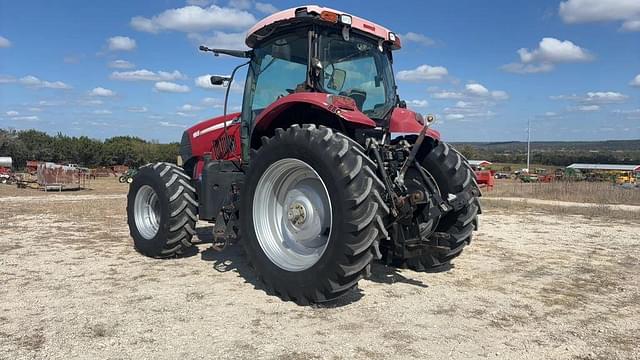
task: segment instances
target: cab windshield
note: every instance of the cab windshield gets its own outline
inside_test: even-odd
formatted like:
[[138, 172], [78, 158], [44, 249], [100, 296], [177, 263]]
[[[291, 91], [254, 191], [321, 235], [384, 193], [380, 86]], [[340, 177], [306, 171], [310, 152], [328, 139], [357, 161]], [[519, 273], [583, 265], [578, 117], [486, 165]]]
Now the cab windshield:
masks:
[[[349, 40], [345, 41], [342, 34], [332, 29], [322, 30], [310, 44], [308, 27], [292, 30], [255, 48], [248, 72], [243, 107], [243, 115], [250, 123], [263, 110], [279, 98], [295, 92], [320, 91], [331, 94], [347, 96], [353, 99], [360, 110], [373, 119], [382, 119], [395, 104], [395, 89], [388, 50], [381, 51], [376, 41], [357, 34], [350, 34]], [[309, 46], [316, 50], [311, 53], [320, 60], [323, 70], [319, 79], [308, 79]]]
[[327, 31], [320, 36], [319, 55], [324, 71], [322, 82], [323, 91], [328, 93], [347, 96], [353, 99], [361, 111], [370, 117], [376, 119], [382, 119], [387, 112], [395, 105], [395, 92], [391, 62], [387, 54], [379, 48], [378, 44], [374, 40], [351, 33], [348, 41], [345, 41], [342, 34], [334, 31]]

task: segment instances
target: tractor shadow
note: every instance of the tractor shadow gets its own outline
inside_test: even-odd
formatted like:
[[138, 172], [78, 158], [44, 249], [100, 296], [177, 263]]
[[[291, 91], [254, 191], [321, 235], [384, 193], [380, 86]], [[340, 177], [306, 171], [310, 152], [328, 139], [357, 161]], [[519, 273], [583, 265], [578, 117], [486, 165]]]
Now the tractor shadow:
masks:
[[400, 269], [396, 267], [390, 266], [385, 264], [380, 261], [373, 261], [371, 269], [371, 276], [367, 280], [377, 283], [386, 284], [403, 283], [423, 288], [427, 288], [430, 286], [421, 281], [410, 278], [400, 273]]
[[[236, 272], [244, 279], [246, 283], [253, 285], [255, 289], [261, 290], [270, 295], [275, 295], [270, 293], [258, 278], [246, 259], [242, 246], [236, 241], [228, 246], [222, 251], [217, 251], [212, 246], [202, 249], [206, 245], [213, 244], [213, 226], [206, 226], [196, 228], [198, 241], [194, 242], [193, 253], [183, 254], [183, 256], [192, 256], [200, 254], [201, 260], [211, 262], [215, 271], [222, 272]], [[378, 261], [374, 261], [371, 266], [371, 276], [365, 280], [385, 284], [403, 283], [423, 288], [430, 287], [421, 281], [407, 277], [406, 270], [404, 275], [400, 273], [400, 269], [390, 266]], [[308, 305], [315, 308], [339, 308], [356, 302], [361, 299], [364, 295], [363, 291], [356, 286], [356, 287], [337, 299], [325, 302]], [[450, 269], [439, 270], [446, 271]]]

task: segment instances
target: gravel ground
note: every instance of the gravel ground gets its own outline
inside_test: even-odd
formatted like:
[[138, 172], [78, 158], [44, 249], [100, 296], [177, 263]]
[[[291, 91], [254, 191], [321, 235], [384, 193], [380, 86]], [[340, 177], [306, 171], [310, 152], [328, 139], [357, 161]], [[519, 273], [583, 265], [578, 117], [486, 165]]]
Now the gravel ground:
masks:
[[181, 259], [153, 260], [134, 252], [125, 219], [124, 185], [108, 195], [106, 191], [88, 197], [80, 192], [53, 197], [30, 194], [34, 199], [3, 201], [0, 225], [0, 359], [65, 359], [82, 358], [121, 359], [280, 358], [284, 359], [493, 358], [518, 359], [638, 359], [640, 338], [640, 220], [624, 222], [575, 216], [487, 209], [481, 219], [481, 230], [449, 272], [419, 273], [374, 265], [372, 278], [360, 282], [359, 288], [336, 302], [320, 306], [302, 307], [265, 294], [235, 245], [221, 254], [209, 249], [211, 227], [204, 223], [199, 228], [201, 242], [195, 251]]

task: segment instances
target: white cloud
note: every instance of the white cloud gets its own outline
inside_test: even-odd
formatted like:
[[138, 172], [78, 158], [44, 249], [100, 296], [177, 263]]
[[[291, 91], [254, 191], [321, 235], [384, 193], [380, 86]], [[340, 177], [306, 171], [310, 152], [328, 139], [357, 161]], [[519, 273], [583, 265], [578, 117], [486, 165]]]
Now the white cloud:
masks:
[[191, 5], [203, 7], [208, 5], [214, 1], [215, 0], [188, 0], [186, 1], [187, 5]]
[[624, 103], [629, 97], [626, 95], [618, 92], [608, 91], [594, 91], [592, 92], [588, 92], [584, 95], [575, 95], [577, 94], [566, 95], [550, 96], [550, 99], [555, 100], [562, 100], [574, 102], [576, 105], [569, 108], [569, 110], [578, 111], [599, 111], [602, 105], [603, 105]]
[[175, 69], [173, 72], [169, 72], [161, 71], [155, 72], [145, 69], [140, 70], [128, 71], [116, 71], [111, 74], [109, 78], [113, 80], [128, 81], [168, 81], [184, 79], [187, 77]]
[[14, 77], [6, 75], [0, 75], [0, 84], [4, 84], [17, 82], [16, 81], [16, 79]]
[[549, 72], [553, 70], [554, 68], [553, 64], [548, 63], [536, 64], [509, 63], [502, 66], [501, 69], [507, 72], [523, 74], [532, 73], [540, 73]]
[[448, 120], [461, 120], [465, 118], [466, 117], [462, 114], [448, 114], [444, 117]]
[[118, 69], [128, 69], [132, 68], [136, 65], [126, 60], [114, 60], [110, 62], [109, 61], [108, 67]]
[[472, 95], [479, 96], [485, 96], [489, 95], [489, 91], [487, 88], [480, 84], [476, 83], [470, 83], [472, 84], [467, 84], [465, 87], [466, 91]]
[[584, 49], [568, 40], [559, 40], [555, 38], [545, 37], [539, 43], [538, 48], [532, 49], [522, 48], [517, 51], [520, 59], [520, 63], [512, 63], [501, 66], [503, 71], [523, 74], [548, 72], [554, 69], [555, 64], [564, 63], [570, 63], [591, 61], [595, 58], [588, 50]]
[[189, 87], [185, 85], [182, 85], [171, 82], [164, 81], [160, 81], [155, 83], [154, 88], [157, 91], [161, 92], [180, 93], [185, 93], [190, 91]]
[[625, 21], [622, 25], [620, 29], [621, 31], [630, 32], [639, 32], [640, 30], [640, 19], [638, 20], [631, 20]]
[[613, 113], [620, 114], [624, 115], [626, 119], [634, 120], [639, 119], [640, 119], [640, 108], [636, 109], [626, 110], [614, 110]]
[[184, 105], [180, 107], [180, 110], [184, 112], [193, 112], [201, 110], [201, 107], [190, 104], [184, 104]]
[[497, 90], [491, 91], [481, 84], [477, 83], [470, 83], [465, 86], [466, 93], [470, 95], [470, 96], [486, 98], [491, 98], [495, 100], [505, 100], [509, 99], [508, 93], [502, 90]]
[[555, 112], [548, 111], [547, 113], [546, 111], [544, 115], [548, 117], [553, 117], [559, 115]]
[[54, 101], [42, 100], [37, 103], [41, 106], [57, 106], [65, 104], [65, 101]]
[[104, 103], [102, 100], [98, 99], [88, 99], [90, 100], [85, 100], [81, 101], [82, 106], [83, 105], [90, 106], [96, 105], [100, 105]]
[[491, 97], [496, 100], [505, 100], [509, 99], [509, 95], [507, 92], [500, 90], [494, 90], [496, 91], [491, 91]]
[[279, 10], [273, 5], [269, 3], [256, 2], [255, 5], [256, 10], [262, 13], [268, 14], [272, 14], [278, 12]]
[[145, 107], [143, 106], [141, 107], [129, 107], [127, 110], [127, 111], [135, 113], [144, 113], [148, 111], [149, 110]]
[[53, 81], [53, 82], [42, 80], [35, 76], [31, 75], [27, 75], [19, 80], [20, 83], [28, 87], [38, 88], [61, 89], [65, 90], [73, 88], [71, 86], [61, 81]]
[[11, 111], [7, 111], [6, 114], [7, 116], [14, 117], [19, 115], [19, 112], [14, 110], [9, 110]]
[[191, 113], [187, 113], [179, 111], [175, 113], [177, 114], [176, 115], [183, 117], [195, 117], [195, 115]]
[[245, 10], [251, 9], [252, 5], [252, 0], [229, 0], [228, 5], [233, 8]]
[[108, 49], [112, 51], [130, 51], [136, 48], [136, 41], [128, 37], [122, 36], [116, 36], [108, 39], [107, 42]]
[[138, 16], [131, 19], [131, 26], [137, 30], [146, 32], [155, 33], [166, 30], [180, 31], [190, 33], [218, 29], [232, 29], [243, 30], [256, 23], [256, 19], [251, 13], [240, 9], [220, 7], [216, 5], [212, 5], [206, 8], [202, 8], [198, 6], [187, 6], [180, 8], [170, 9], [150, 18]]
[[416, 82], [434, 80], [439, 80], [443, 78], [448, 75], [448, 71], [445, 67], [439, 66], [429, 66], [431, 65], [419, 65], [416, 69], [410, 70], [403, 70], [398, 72], [396, 77], [400, 80]]
[[215, 31], [209, 36], [204, 36], [200, 34], [192, 33], [187, 35], [187, 37], [197, 44], [203, 44], [210, 48], [244, 49], [248, 49], [245, 43], [245, 32], [238, 32], [228, 33], [220, 31]]
[[108, 97], [112, 97], [116, 95], [116, 93], [112, 90], [101, 87], [97, 87], [93, 89], [89, 92], [90, 97], [91, 96]]
[[588, 51], [576, 45], [572, 42], [568, 40], [561, 41], [555, 38], [548, 37], [541, 40], [538, 48], [531, 50], [524, 48], [519, 49], [517, 52], [519, 54], [521, 62], [525, 64], [534, 63], [558, 63], [590, 61], [594, 58]]
[[93, 114], [100, 115], [108, 115], [113, 113], [109, 110], [103, 109], [93, 110]]
[[559, 13], [565, 23], [581, 23], [592, 22], [615, 21], [622, 21], [627, 20], [640, 19], [640, 1], [636, 0], [568, 0], [560, 3], [559, 9]]
[[20, 121], [38, 121], [40, 120], [38, 116], [36, 115], [32, 115], [28, 116], [18, 116], [10, 118], [13, 120]]
[[0, 36], [0, 48], [7, 48], [11, 47], [12, 44], [11, 41], [6, 38], [2, 36]]
[[401, 34], [400, 37], [401, 41], [406, 42], [412, 42], [420, 45], [427, 46], [432, 46], [436, 44], [436, 42], [432, 39], [422, 34], [411, 32], [409, 32], [405, 34]]
[[584, 106], [579, 106], [574, 109], [578, 111], [589, 112], [593, 112], [601, 110], [599, 105], [582, 105]]
[[207, 97], [202, 100], [202, 104], [209, 107], [216, 107], [214, 108], [222, 107], [225, 100], [221, 99], [209, 97]]
[[586, 103], [603, 104], [620, 103], [626, 101], [628, 98], [628, 96], [618, 92], [614, 92], [610, 91], [604, 92], [598, 91], [600, 92], [588, 92], [584, 98], [581, 100]]
[[458, 92], [446, 91], [439, 91], [432, 94], [432, 97], [436, 99], [461, 99], [465, 97], [466, 96], [462, 93]]
[[640, 87], [640, 74], [638, 74], [629, 84], [629, 85], [637, 87]]
[[171, 123], [166, 121], [161, 121], [157, 123], [160, 124], [158, 125], [165, 127], [173, 127], [186, 128], [186, 125], [179, 124], [175, 123]]
[[424, 108], [428, 106], [429, 104], [427, 100], [409, 100], [411, 101], [407, 101], [407, 105], [411, 107], [420, 108]]

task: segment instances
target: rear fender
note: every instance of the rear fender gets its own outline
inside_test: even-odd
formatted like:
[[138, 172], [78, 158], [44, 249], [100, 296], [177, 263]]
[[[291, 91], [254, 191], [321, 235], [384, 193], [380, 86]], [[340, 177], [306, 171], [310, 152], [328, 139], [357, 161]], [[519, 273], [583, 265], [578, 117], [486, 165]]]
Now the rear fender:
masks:
[[282, 127], [283, 123], [289, 125], [293, 123], [309, 123], [328, 125], [320, 120], [319, 124], [316, 119], [312, 118], [294, 118], [292, 122], [288, 122], [282, 119], [287, 118], [295, 117], [299, 110], [308, 110], [319, 111], [326, 120], [327, 117], [338, 119], [340, 124], [350, 129], [357, 128], [375, 128], [377, 123], [356, 108], [354, 101], [347, 97], [322, 93], [302, 92], [304, 93], [296, 93], [280, 98], [263, 110], [256, 119], [253, 131], [252, 130], [251, 141], [252, 146], [259, 144], [260, 137], [271, 133], [275, 127]]

